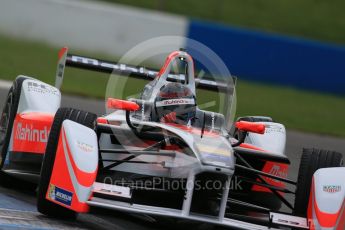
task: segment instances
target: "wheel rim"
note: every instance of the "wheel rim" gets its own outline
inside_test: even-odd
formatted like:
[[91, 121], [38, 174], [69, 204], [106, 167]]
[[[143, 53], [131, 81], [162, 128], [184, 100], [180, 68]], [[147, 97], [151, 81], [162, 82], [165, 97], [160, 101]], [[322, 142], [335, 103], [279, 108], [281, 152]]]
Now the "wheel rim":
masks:
[[4, 144], [8, 128], [11, 114], [12, 100], [12, 94], [11, 92], [8, 96], [5, 106], [1, 115], [0, 122], [0, 150], [1, 150]]

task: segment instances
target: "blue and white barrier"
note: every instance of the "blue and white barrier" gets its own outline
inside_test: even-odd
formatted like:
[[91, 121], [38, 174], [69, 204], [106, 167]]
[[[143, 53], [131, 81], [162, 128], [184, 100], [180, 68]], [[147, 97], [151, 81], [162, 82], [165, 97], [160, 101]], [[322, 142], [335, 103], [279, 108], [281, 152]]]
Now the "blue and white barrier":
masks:
[[266, 82], [295, 87], [339, 94], [345, 94], [345, 46], [337, 46], [308, 40], [282, 36], [229, 27], [215, 24], [191, 20], [189, 26], [188, 37], [197, 40], [210, 48], [219, 55], [228, 67], [232, 74], [239, 76], [244, 79], [262, 82]]

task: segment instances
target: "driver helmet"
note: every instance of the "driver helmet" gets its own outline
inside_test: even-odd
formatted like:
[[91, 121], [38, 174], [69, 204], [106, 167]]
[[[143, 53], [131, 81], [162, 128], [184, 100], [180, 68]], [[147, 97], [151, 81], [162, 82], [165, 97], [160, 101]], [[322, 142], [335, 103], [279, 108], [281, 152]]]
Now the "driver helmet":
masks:
[[159, 91], [155, 100], [155, 106], [158, 118], [161, 122], [182, 124], [184, 125], [191, 124], [191, 123], [195, 117], [196, 111], [196, 100], [194, 95], [190, 89], [186, 86], [180, 83], [171, 82], [161, 87], [160, 91]]

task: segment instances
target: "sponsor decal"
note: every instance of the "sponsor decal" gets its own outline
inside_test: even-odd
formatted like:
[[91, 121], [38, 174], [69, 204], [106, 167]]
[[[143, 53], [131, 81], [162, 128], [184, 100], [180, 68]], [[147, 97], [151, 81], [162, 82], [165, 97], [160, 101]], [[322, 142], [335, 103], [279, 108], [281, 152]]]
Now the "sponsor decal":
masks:
[[48, 190], [48, 197], [51, 199], [55, 200], [55, 185], [51, 184], [50, 183]]
[[49, 94], [58, 95], [60, 94], [58, 89], [55, 88], [45, 84], [39, 82], [33, 81], [29, 81], [28, 84], [28, 91], [31, 92], [35, 92], [45, 94]]
[[88, 64], [96, 66], [100, 66], [100, 67], [112, 69], [127, 72], [131, 72], [136, 73], [147, 74], [152, 77], [155, 77], [157, 74], [157, 72], [153, 71], [147, 71], [145, 68], [141, 67], [139, 68], [128, 66], [124, 64], [116, 64], [100, 61], [95, 59], [77, 56], [73, 55], [71, 59], [72, 62], [80, 63], [80, 62], [84, 64]]
[[265, 133], [282, 133], [284, 134], [285, 132], [283, 128], [279, 126], [274, 125], [270, 125], [266, 124]]
[[20, 121], [17, 125], [15, 136], [15, 139], [23, 141], [38, 142], [46, 143], [47, 142], [50, 130], [47, 126], [44, 126], [43, 129], [38, 129], [34, 128], [32, 124], [31, 125], [27, 124], [23, 127], [23, 125]]
[[199, 144], [197, 146], [201, 153], [204, 154], [221, 155], [226, 157], [230, 157], [231, 156], [231, 152], [225, 147], [215, 147], [211, 145]]
[[[263, 169], [262, 170], [263, 172], [268, 173], [272, 175], [284, 178], [287, 178], [288, 174], [288, 165], [286, 164], [273, 162], [267, 161], [265, 164]], [[283, 188], [287, 185], [284, 182], [267, 177], [263, 177], [267, 182], [268, 184], [279, 187]], [[272, 191], [267, 188], [257, 185], [253, 185], [252, 190], [253, 191], [261, 192], [265, 192], [272, 193]], [[278, 192], [278, 193], [283, 194], [282, 192]], [[256, 180], [259, 181], [259, 179]]]
[[329, 193], [336, 193], [341, 191], [341, 186], [339, 185], [324, 185], [323, 187], [323, 191]]
[[[107, 176], [104, 180], [104, 183], [100, 183], [96, 182], [93, 184], [93, 192], [104, 194], [108, 195], [117, 196], [128, 198], [131, 198], [131, 192], [129, 187], [119, 186], [111, 184], [113, 183], [112, 178], [108, 177]], [[110, 182], [110, 184], [105, 183], [107, 182]]]
[[219, 155], [210, 153], [202, 152], [201, 154], [205, 159], [218, 161], [225, 162], [229, 161], [229, 157], [223, 155]]
[[185, 104], [195, 105], [195, 103], [194, 99], [185, 99], [181, 98], [183, 99], [172, 99], [160, 101], [156, 102], [156, 106], [159, 107], [169, 106], [174, 105], [187, 105]]
[[192, 118], [191, 120], [190, 118], [187, 124], [187, 128], [191, 128], [191, 122]]
[[211, 120], [212, 118], [211, 123], [211, 130], [214, 130], [215, 126], [215, 114], [213, 111], [211, 114]]
[[[128, 66], [124, 64], [118, 64], [106, 62], [90, 58], [83, 57], [74, 55], [72, 55], [71, 60], [72, 62], [79, 63], [87, 64], [96, 66], [101, 67], [112, 70], [116, 70], [121, 71], [125, 73], [136, 73], [145, 74], [150, 77], [155, 78], [159, 72], [155, 71], [147, 70], [145, 68], [141, 67], [139, 68]], [[169, 78], [173, 79], [177, 79], [180, 80], [185, 78], [184, 75], [177, 75], [169, 74]], [[202, 80], [199, 82], [207, 82], [207, 80]]]
[[140, 112], [140, 119], [143, 121], [149, 121], [151, 119], [151, 115], [150, 113], [151, 111], [146, 109], [146, 104], [144, 100], [141, 106], [141, 110], [139, 111], [138, 112], [138, 116]]
[[201, 154], [202, 158], [202, 162], [205, 164], [221, 167], [229, 167], [231, 162], [230, 157], [228, 157], [221, 155], [214, 154], [202, 152]]
[[68, 206], [71, 206], [72, 201], [73, 193], [58, 187], [52, 184], [49, 185], [48, 194], [48, 198], [50, 198], [50, 199], [58, 202]]
[[[279, 165], [273, 165], [273, 166], [269, 172], [269, 174], [280, 177], [285, 178], [287, 178], [288, 174], [286, 168], [283, 168]], [[273, 178], [272, 180], [274, 180]]]
[[78, 140], [76, 142], [78, 148], [83, 151], [86, 152], [91, 152], [95, 149], [94, 148], [93, 146], [86, 143], [82, 142]]
[[64, 64], [58, 64], [58, 72], [57, 76], [61, 78], [63, 77], [64, 70], [65, 66]]
[[145, 116], [145, 101], [143, 101], [141, 111], [141, 119], [143, 120]]

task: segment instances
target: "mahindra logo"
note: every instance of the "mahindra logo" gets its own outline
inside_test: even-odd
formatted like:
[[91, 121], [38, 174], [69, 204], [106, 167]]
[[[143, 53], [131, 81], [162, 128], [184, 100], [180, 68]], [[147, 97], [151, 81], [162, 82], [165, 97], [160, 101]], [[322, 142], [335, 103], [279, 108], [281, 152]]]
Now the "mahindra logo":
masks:
[[327, 185], [323, 186], [323, 191], [329, 193], [336, 193], [341, 191], [341, 186], [339, 185]]
[[273, 175], [285, 178], [287, 177], [287, 172], [284, 170], [278, 165], [274, 165], [271, 169], [269, 173]]
[[91, 152], [95, 149], [94, 148], [93, 146], [86, 143], [82, 142], [78, 140], [76, 142], [79, 149], [85, 152]]
[[188, 103], [188, 101], [183, 99], [179, 99], [175, 100], [165, 100], [164, 103], [166, 105], [182, 104]]
[[23, 123], [18, 122], [15, 136], [15, 140], [16, 139], [24, 141], [37, 142], [42, 142], [46, 143], [48, 139], [49, 133], [50, 132], [47, 126], [44, 126], [44, 128], [42, 130], [33, 128], [33, 125], [30, 125], [26, 124], [24, 128], [22, 124]]
[[[278, 165], [273, 165], [269, 172], [269, 174], [273, 175], [274, 176], [285, 178], [287, 178], [288, 174], [287, 176], [287, 171]], [[271, 178], [267, 178], [267, 180], [273, 182], [278, 183], [282, 183], [282, 182]]]
[[170, 99], [168, 100], [160, 101], [156, 102], [156, 106], [158, 107], [174, 105], [194, 105], [195, 103], [194, 99]]

